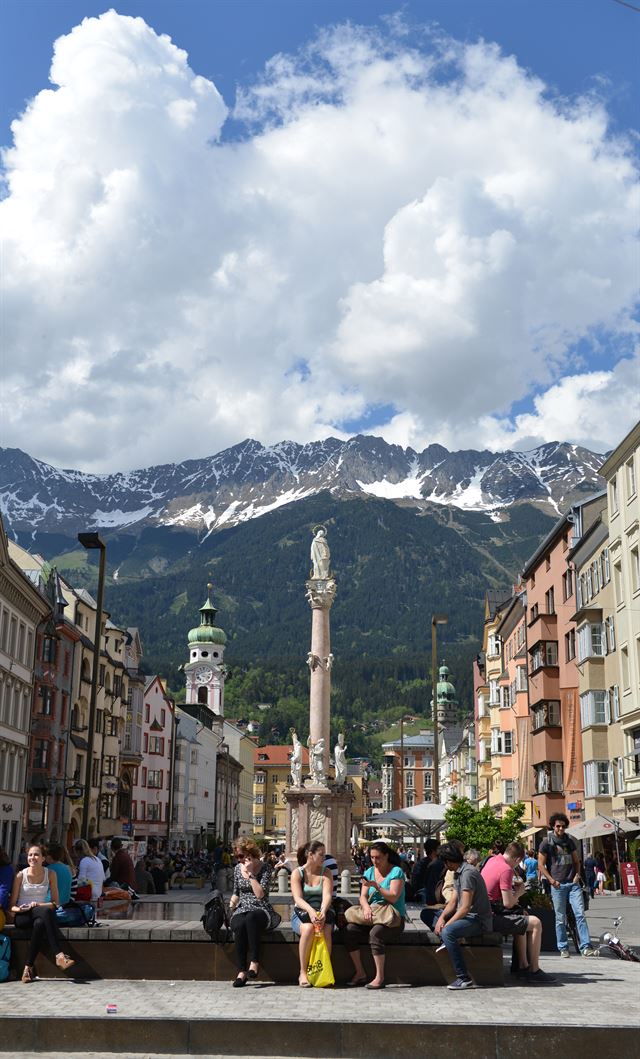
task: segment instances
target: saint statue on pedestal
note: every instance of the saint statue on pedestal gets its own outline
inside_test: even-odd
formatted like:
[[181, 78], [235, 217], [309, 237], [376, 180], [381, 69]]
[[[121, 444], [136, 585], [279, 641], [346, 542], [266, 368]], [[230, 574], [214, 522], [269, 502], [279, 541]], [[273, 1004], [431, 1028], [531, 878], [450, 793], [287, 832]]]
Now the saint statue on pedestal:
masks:
[[327, 539], [327, 532], [325, 526], [319, 525], [314, 528], [314, 536], [311, 546], [312, 574], [312, 579], [317, 580], [325, 580], [330, 578], [330, 551]]
[[346, 782], [347, 772], [346, 746], [344, 744], [344, 734], [340, 733], [338, 736], [338, 742], [334, 749], [335, 781], [337, 785], [342, 785]]
[[323, 738], [318, 739], [314, 744], [310, 735], [307, 743], [309, 750], [311, 779], [313, 784], [322, 786], [326, 785], [326, 777], [324, 769], [324, 760], [325, 742]]
[[299, 787], [302, 785], [302, 745], [294, 728], [290, 728], [290, 733], [292, 737], [293, 746], [293, 750], [290, 761], [292, 780], [292, 786]]

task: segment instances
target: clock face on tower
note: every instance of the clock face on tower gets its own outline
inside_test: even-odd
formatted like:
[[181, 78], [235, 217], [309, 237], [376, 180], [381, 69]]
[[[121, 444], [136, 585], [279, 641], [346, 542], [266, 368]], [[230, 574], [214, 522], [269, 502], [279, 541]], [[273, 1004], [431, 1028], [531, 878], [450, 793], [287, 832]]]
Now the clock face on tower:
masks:
[[213, 671], [210, 666], [204, 665], [199, 665], [194, 672], [195, 681], [198, 683], [207, 683], [213, 678]]

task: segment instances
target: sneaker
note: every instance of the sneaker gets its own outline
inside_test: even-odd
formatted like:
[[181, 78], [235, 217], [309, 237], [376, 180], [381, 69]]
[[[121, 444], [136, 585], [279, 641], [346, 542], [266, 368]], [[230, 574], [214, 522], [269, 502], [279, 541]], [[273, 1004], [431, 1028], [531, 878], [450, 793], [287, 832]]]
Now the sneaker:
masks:
[[435, 952], [436, 954], [446, 949], [446, 945], [442, 944], [440, 946], [436, 948]]
[[599, 956], [599, 951], [592, 948], [592, 947], [588, 946], [581, 951], [581, 955], [584, 957], [595, 957]]
[[549, 974], [541, 969], [535, 972], [528, 972], [528, 978], [529, 984], [551, 984], [557, 981], [556, 977]]
[[450, 990], [462, 990], [470, 988], [474, 988], [474, 984], [472, 980], [460, 978], [456, 978], [456, 979], [446, 987]]
[[570, 957], [570, 954], [567, 948], [562, 950], [560, 950], [560, 955], [561, 957], [566, 959]]

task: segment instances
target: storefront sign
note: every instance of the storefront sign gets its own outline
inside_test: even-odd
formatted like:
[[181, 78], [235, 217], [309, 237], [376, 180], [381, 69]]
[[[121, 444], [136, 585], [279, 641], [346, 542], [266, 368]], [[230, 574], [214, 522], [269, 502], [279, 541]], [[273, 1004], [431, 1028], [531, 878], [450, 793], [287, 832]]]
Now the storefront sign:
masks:
[[640, 896], [640, 877], [637, 863], [630, 862], [624, 862], [620, 865], [623, 894], [630, 896]]

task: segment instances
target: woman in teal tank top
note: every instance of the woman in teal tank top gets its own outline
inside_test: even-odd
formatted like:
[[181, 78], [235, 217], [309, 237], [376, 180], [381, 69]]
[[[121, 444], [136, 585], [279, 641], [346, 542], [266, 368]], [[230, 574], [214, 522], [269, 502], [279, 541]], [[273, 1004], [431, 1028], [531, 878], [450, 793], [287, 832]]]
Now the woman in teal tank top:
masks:
[[291, 877], [291, 889], [294, 900], [294, 906], [291, 919], [292, 930], [300, 935], [299, 951], [300, 965], [299, 985], [306, 988], [310, 985], [307, 975], [308, 958], [316, 926], [323, 928], [329, 954], [331, 952], [332, 932], [335, 916], [331, 907], [333, 892], [333, 879], [329, 869], [324, 869], [325, 847], [323, 843], [317, 841], [300, 847], [297, 854], [300, 867], [293, 871]]

